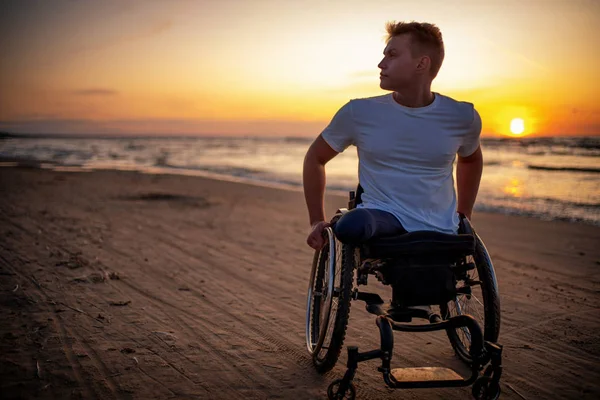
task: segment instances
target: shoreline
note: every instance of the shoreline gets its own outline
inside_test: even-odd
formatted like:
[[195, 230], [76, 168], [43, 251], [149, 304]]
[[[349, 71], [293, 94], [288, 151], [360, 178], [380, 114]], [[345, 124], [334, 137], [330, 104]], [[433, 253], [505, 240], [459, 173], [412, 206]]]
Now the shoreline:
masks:
[[[60, 172], [83, 172], [87, 173], [94, 172], [124, 172], [137, 173], [151, 176], [155, 175], [196, 177], [217, 180], [234, 183], [238, 183], [302, 193], [303, 189], [301, 184], [263, 180], [257, 178], [236, 176], [203, 170], [167, 167], [125, 168], [107, 168], [72, 166], [64, 166], [57, 163], [44, 162], [35, 160], [0, 157], [0, 168], [35, 168]], [[485, 213], [516, 217], [529, 218], [535, 220], [553, 222], [563, 222], [573, 224], [600, 227], [600, 221], [562, 217], [550, 217], [544, 214], [540, 215], [511, 208], [480, 205], [475, 204], [474, 213]], [[349, 190], [327, 188], [326, 194], [347, 198]]]

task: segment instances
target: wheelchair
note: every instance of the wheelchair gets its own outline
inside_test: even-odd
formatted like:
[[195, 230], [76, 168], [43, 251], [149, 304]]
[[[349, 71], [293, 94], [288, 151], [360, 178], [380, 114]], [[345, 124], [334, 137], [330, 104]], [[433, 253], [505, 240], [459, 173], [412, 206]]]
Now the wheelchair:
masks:
[[[362, 352], [355, 346], [348, 346], [347, 370], [343, 378], [332, 382], [327, 389], [328, 399], [355, 399], [356, 391], [353, 381], [359, 362], [381, 358], [380, 372], [386, 385], [391, 388], [430, 388], [472, 386], [473, 397], [478, 400], [494, 400], [500, 396], [499, 382], [502, 372], [502, 346], [497, 343], [500, 326], [500, 300], [493, 264], [483, 242], [465, 216], [461, 214], [458, 235], [452, 235], [427, 231], [412, 232], [390, 237], [381, 237], [356, 246], [339, 242], [330, 227], [326, 228], [326, 244], [321, 250], [315, 252], [308, 289], [306, 319], [306, 344], [316, 369], [320, 374], [331, 370], [337, 362], [343, 346], [352, 301], [364, 301], [368, 312], [376, 315], [376, 324], [379, 329], [381, 345], [379, 349]], [[394, 330], [408, 332], [426, 332], [445, 330], [454, 352], [470, 369], [470, 377], [464, 378], [452, 369], [443, 367], [391, 368]], [[358, 287], [366, 284], [371, 275], [392, 289], [391, 301], [386, 304], [378, 294], [359, 291]], [[359, 184], [357, 191], [350, 192], [349, 208], [339, 209], [331, 221], [332, 226], [345, 213], [359, 205], [362, 189]], [[417, 324], [413, 319], [425, 320]]]

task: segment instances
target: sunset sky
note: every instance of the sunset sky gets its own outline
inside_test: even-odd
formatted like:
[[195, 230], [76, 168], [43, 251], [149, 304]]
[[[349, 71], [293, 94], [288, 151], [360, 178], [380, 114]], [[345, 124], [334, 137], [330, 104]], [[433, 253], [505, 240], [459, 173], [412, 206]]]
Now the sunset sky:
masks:
[[0, 131], [27, 133], [173, 134], [317, 136], [338, 108], [350, 99], [381, 94], [378, 65], [384, 45], [385, 23], [390, 20], [411, 20], [433, 22], [441, 28], [446, 45], [446, 59], [432, 90], [475, 104], [482, 117], [484, 135], [510, 135], [511, 120], [522, 118], [526, 135], [600, 135], [600, 78], [600, 0], [441, 0], [437, 1], [303, 0], [54, 1], [9, 0], [0, 2]]

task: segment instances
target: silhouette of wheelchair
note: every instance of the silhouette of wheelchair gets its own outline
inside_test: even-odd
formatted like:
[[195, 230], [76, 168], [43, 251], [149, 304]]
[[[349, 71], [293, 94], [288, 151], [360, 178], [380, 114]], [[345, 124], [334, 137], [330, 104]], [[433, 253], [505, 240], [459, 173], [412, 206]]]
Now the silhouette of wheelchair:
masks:
[[[330, 228], [326, 228], [326, 244], [321, 250], [315, 252], [308, 291], [306, 319], [306, 343], [316, 369], [320, 374], [331, 370], [337, 362], [344, 342], [352, 300], [364, 301], [368, 312], [376, 315], [376, 323], [380, 331], [381, 347], [361, 353], [356, 346], [348, 346], [347, 371], [342, 379], [335, 380], [328, 388], [328, 399], [354, 399], [356, 391], [352, 382], [359, 362], [380, 358], [382, 362], [380, 371], [387, 386], [394, 388], [424, 388], [472, 386], [472, 395], [479, 400], [493, 400], [500, 396], [500, 387], [502, 346], [497, 343], [500, 326], [500, 303], [494, 268], [484, 244], [466, 217], [461, 215], [458, 235], [452, 235], [427, 231], [412, 232], [396, 236], [384, 237], [356, 246], [339, 242]], [[455, 353], [471, 370], [470, 377], [464, 378], [452, 369], [439, 367], [403, 368], [391, 369], [394, 330], [409, 332], [425, 332], [445, 330]], [[358, 286], [367, 284], [368, 275], [373, 275], [385, 285], [391, 285], [393, 299], [386, 305], [379, 295], [358, 290]], [[359, 184], [356, 197], [351, 191], [348, 209], [339, 209], [332, 221], [332, 225], [344, 214], [359, 204], [362, 190]], [[421, 324], [410, 323], [415, 318], [429, 321]]]

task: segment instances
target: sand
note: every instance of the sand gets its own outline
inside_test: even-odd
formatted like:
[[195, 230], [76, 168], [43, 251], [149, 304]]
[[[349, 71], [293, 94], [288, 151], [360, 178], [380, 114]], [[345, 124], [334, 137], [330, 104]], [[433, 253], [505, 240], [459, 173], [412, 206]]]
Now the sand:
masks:
[[[0, 168], [0, 356], [1, 398], [165, 399], [169, 398], [276, 399], [325, 399], [328, 384], [345, 373], [345, 350], [336, 367], [323, 377], [314, 371], [304, 342], [305, 299], [312, 253], [305, 243], [308, 222], [301, 192], [193, 177], [146, 175], [130, 172], [59, 172], [29, 168]], [[503, 399], [600, 399], [600, 228], [564, 222], [548, 222], [522, 217], [477, 213], [473, 219], [494, 260], [502, 301], [502, 326], [500, 340], [504, 347]], [[443, 331], [424, 335], [396, 333], [393, 366], [459, 365]], [[470, 388], [393, 390], [384, 387], [376, 360], [360, 364], [355, 382], [359, 399], [469, 399]], [[378, 346], [378, 332], [373, 319], [359, 302], [353, 302], [346, 343], [367, 351]], [[328, 196], [328, 213], [346, 204], [344, 197]]]

